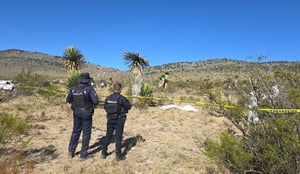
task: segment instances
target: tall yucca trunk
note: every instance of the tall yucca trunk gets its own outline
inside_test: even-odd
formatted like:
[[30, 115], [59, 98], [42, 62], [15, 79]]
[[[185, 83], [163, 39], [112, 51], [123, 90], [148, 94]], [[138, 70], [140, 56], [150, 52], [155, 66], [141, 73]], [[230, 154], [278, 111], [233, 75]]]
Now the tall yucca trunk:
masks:
[[135, 96], [139, 96], [140, 94], [143, 83], [142, 74], [141, 72], [137, 72], [139, 73], [132, 74], [132, 79], [131, 77], [132, 83], [132, 95]]

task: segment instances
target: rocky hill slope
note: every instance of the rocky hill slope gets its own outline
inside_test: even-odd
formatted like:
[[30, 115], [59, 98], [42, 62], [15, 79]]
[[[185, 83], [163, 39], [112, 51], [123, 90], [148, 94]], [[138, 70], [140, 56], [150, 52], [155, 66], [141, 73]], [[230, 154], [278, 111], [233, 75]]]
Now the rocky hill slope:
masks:
[[[172, 73], [173, 77], [177, 78], [180, 76], [186, 78], [197, 77], [198, 73], [217, 74], [225, 75], [229, 72], [251, 72], [254, 66], [270, 71], [276, 67], [289, 65], [292, 62], [287, 62], [283, 61], [279, 62], [261, 62], [263, 63], [241, 61], [224, 58], [216, 59], [193, 62], [177, 62], [165, 64], [157, 66], [150, 66], [144, 70], [144, 74], [150, 78], [156, 78], [162, 74], [167, 73]], [[51, 79], [66, 78], [68, 73], [62, 62], [62, 57], [58, 56], [53, 56], [37, 52], [32, 52], [16, 49], [0, 50], [0, 67], [1, 71], [0, 78], [5, 79], [13, 78], [17, 74], [23, 71], [28, 71], [48, 77]], [[116, 69], [104, 67], [86, 62], [82, 67], [82, 71], [90, 72], [93, 77], [97, 80], [106, 79], [106, 80], [110, 78], [119, 80], [120, 79], [128, 78], [130, 74], [126, 71], [123, 71]], [[196, 75], [190, 75], [195, 73]]]
[[[12, 78], [17, 74], [23, 71], [29, 71], [32, 73], [36, 73], [44, 76], [50, 79], [54, 79], [65, 78], [68, 74], [66, 69], [62, 61], [62, 57], [58, 56], [53, 56], [42, 53], [36, 52], [32, 52], [16, 49], [11, 49], [5, 50], [0, 51], [0, 67], [1, 71], [0, 78], [4, 79], [8, 79]], [[108, 68], [103, 67], [89, 63], [85, 63], [82, 68], [82, 71], [91, 73], [93, 77], [100, 78], [105, 78], [102, 76], [110, 76], [115, 77], [119, 76], [126, 75], [126, 73], [116, 69]]]

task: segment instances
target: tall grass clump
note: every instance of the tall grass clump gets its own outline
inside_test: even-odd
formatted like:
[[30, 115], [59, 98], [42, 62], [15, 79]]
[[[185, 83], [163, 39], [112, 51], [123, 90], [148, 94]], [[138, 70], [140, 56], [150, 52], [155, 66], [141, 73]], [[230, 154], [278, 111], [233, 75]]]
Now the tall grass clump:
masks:
[[25, 122], [21, 120], [16, 116], [5, 113], [0, 113], [0, 152], [1, 156], [0, 161], [0, 173], [32, 173], [35, 163], [33, 160], [24, 157], [21, 152], [22, 152], [23, 148], [27, 146], [31, 139], [26, 136], [28, 134], [29, 126]]
[[[4, 153], [6, 148], [10, 145], [14, 144], [18, 144], [23, 145], [23, 142], [25, 142], [22, 136], [26, 134], [28, 130], [28, 126], [25, 122], [21, 120], [16, 116], [11, 115], [4, 113], [0, 113], [0, 153]], [[14, 148], [18, 146], [13, 146]]]

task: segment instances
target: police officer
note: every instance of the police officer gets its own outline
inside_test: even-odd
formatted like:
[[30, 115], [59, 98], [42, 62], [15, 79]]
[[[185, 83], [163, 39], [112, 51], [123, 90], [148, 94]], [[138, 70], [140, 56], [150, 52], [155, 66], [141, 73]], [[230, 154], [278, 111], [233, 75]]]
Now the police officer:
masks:
[[83, 132], [82, 139], [82, 147], [80, 153], [80, 159], [86, 159], [88, 155], [87, 152], [89, 145], [91, 135], [92, 123], [92, 118], [94, 111], [94, 107], [99, 103], [99, 99], [94, 89], [91, 85], [91, 79], [89, 73], [82, 73], [79, 80], [79, 84], [72, 87], [71, 88], [66, 98], [66, 103], [71, 103], [71, 107], [73, 111], [73, 129], [69, 145], [68, 151], [68, 155], [71, 159], [75, 156], [75, 152], [81, 132]]
[[123, 133], [123, 131], [126, 119], [126, 113], [131, 109], [131, 105], [127, 98], [123, 96], [120, 94], [122, 89], [121, 83], [117, 83], [113, 85], [114, 90], [113, 94], [112, 94], [105, 99], [104, 108], [105, 110], [106, 108], [106, 104], [109, 98], [116, 98], [120, 109], [120, 111], [118, 114], [118, 118], [116, 119], [110, 119], [108, 115], [107, 116], [107, 128], [106, 135], [103, 142], [102, 147], [102, 149], [101, 158], [105, 159], [108, 154], [107, 153], [107, 148], [109, 144], [112, 137], [114, 130], [115, 132], [115, 136], [116, 160], [122, 160], [126, 158], [121, 154], [121, 145]]

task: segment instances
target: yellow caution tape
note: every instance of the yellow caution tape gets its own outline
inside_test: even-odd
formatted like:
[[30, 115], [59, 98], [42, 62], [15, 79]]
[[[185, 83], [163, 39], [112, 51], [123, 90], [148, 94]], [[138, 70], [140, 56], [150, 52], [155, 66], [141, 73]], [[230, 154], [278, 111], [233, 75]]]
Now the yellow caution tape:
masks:
[[[220, 107], [230, 109], [234, 109], [238, 108], [238, 106], [228, 105], [223, 105], [210, 103], [198, 101], [183, 100], [175, 99], [171, 99], [155, 97], [136, 96], [125, 96], [128, 98], [134, 98], [145, 99], [149, 99], [163, 101], [169, 101], [185, 103], [193, 103], [197, 105], [204, 105]], [[264, 112], [277, 113], [300, 113], [300, 109], [279, 109], [261, 108], [257, 108], [259, 109], [255, 109], [255, 110]], [[33, 88], [38, 89], [42, 91], [45, 91], [53, 93], [61, 94], [67, 94], [64, 92], [60, 91], [50, 90], [47, 88], [38, 87], [26, 86], [17, 86], [20, 88], [26, 89]], [[99, 96], [104, 98], [108, 96], [106, 96]]]
[[25, 89], [36, 89], [40, 91], [43, 91], [48, 92], [54, 94], [61, 95], [62, 96], [66, 94], [65, 92], [56, 90], [52, 90], [48, 88], [44, 87], [39, 87], [25, 86], [18, 86], [18, 88]]
[[300, 111], [300, 109], [272, 109], [264, 108], [260, 108], [256, 110], [258, 111], [262, 111], [274, 113], [299, 113]]
[[236, 108], [236, 106], [226, 105], [224, 105], [224, 108], [232, 109]]

